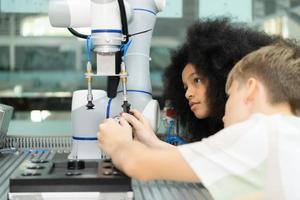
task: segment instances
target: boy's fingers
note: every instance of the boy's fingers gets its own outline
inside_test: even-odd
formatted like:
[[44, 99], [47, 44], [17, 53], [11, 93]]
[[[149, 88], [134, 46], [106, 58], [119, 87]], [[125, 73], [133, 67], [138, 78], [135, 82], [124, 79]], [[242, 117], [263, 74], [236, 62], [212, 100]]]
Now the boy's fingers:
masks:
[[[103, 121], [104, 122], [99, 125], [99, 126], [99, 130], [100, 128], [105, 129], [105, 127], [110, 126], [117, 124], [118, 124], [114, 119], [110, 118], [106, 119]], [[101, 126], [102, 124], [102, 127], [100, 127]]]
[[148, 123], [147, 119], [137, 110], [135, 109], [131, 109], [133, 110], [130, 110], [138, 120], [142, 122], [144, 124]]
[[136, 109], [130, 109], [130, 111], [129, 112], [133, 114], [139, 111]]
[[120, 117], [119, 121], [121, 126], [126, 127], [130, 127], [131, 128], [130, 124], [122, 117]]
[[126, 113], [122, 113], [122, 117], [126, 120], [134, 127], [141, 125], [139, 124], [141, 123], [137, 120], [139, 119], [137, 119], [132, 115]]
[[116, 125], [120, 125], [113, 120], [114, 119], [108, 118], [110, 119], [106, 119], [105, 122], [102, 123], [98, 125], [99, 130], [97, 134], [97, 139], [98, 137], [99, 141], [102, 141], [104, 136], [105, 138], [107, 134], [107, 133], [111, 128], [112, 127]]

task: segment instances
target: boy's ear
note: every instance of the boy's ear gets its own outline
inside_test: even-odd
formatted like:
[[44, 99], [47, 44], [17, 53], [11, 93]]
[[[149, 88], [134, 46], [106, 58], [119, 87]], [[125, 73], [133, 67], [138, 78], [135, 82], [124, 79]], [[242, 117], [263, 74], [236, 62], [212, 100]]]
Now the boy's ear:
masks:
[[258, 80], [254, 78], [249, 78], [246, 83], [245, 88], [246, 86], [246, 90], [245, 94], [244, 99], [246, 103], [252, 102], [255, 98], [258, 92]]

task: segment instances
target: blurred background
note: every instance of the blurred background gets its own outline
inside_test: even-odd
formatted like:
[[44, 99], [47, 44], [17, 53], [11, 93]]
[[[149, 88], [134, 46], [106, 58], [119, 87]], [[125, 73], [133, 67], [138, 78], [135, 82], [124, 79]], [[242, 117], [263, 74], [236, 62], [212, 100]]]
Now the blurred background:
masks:
[[[46, 134], [50, 132], [58, 135], [71, 133], [70, 114], [72, 92], [79, 89], [86, 89], [86, 83], [84, 78], [85, 64], [85, 41], [74, 37], [66, 29], [52, 28], [47, 17], [48, 0], [0, 0], [0, 102], [13, 106], [15, 110], [12, 123], [9, 129], [9, 134]], [[170, 53], [184, 40], [187, 27], [195, 20], [200, 18], [228, 16], [238, 25], [249, 26], [256, 30], [262, 30], [270, 34], [279, 34], [286, 38], [300, 38], [300, 0], [183, 0], [167, 0], [167, 7], [158, 17], [153, 36], [151, 51], [151, 76], [154, 98], [160, 100], [162, 92], [162, 74], [170, 61]], [[93, 83], [94, 89], [106, 89], [106, 79], [97, 78]], [[162, 106], [165, 102], [160, 102]]]

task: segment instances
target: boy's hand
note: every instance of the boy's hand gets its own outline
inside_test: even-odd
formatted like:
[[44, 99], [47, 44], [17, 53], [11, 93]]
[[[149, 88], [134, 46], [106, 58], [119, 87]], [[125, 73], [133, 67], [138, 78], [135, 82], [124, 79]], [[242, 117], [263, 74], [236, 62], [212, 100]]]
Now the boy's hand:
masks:
[[[112, 119], [107, 119], [101, 124], [99, 126], [98, 138], [100, 147], [110, 156], [115, 166], [129, 176], [141, 180], [148, 180], [161, 179], [181, 181], [199, 181], [198, 177], [189, 166], [179, 152], [176, 147], [161, 141], [156, 137], [149, 124], [139, 112], [132, 110], [134, 116], [125, 114], [119, 119], [119, 123]], [[147, 144], [151, 140], [151, 145], [155, 148], [150, 148], [143, 144], [137, 141], [133, 141], [132, 136], [132, 126], [136, 131], [136, 137], [141, 140], [144, 140]], [[124, 119], [125, 117], [130, 123], [130, 124]]]
[[132, 142], [132, 129], [131, 127], [125, 119], [121, 117], [119, 120], [119, 123], [115, 121], [116, 120], [110, 118], [105, 120], [102, 124], [99, 125], [99, 131], [97, 135], [100, 147], [103, 150], [110, 156], [115, 153], [118, 148], [123, 145]]
[[133, 129], [134, 139], [150, 147], [154, 147], [160, 141], [157, 137], [152, 128], [148, 120], [138, 111], [134, 109], [132, 109], [129, 111], [133, 114], [131, 115], [126, 113], [122, 113], [121, 116], [127, 120], [129, 122]]

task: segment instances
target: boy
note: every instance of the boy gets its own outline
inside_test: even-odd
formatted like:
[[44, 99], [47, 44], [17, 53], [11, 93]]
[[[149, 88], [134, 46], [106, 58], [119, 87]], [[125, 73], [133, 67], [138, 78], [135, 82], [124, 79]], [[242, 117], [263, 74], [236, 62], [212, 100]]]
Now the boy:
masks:
[[[300, 109], [300, 53], [296, 46], [283, 42], [272, 46], [267, 46], [249, 54], [236, 64], [228, 76], [226, 91], [229, 96], [226, 104], [225, 115], [223, 119], [226, 128], [214, 135], [199, 142], [175, 147], [158, 140], [145, 119], [137, 111], [133, 111], [134, 116], [126, 114], [122, 114], [119, 124], [110, 118], [99, 126], [100, 130], [98, 136], [101, 148], [109, 155], [116, 166], [130, 176], [141, 180], [162, 179], [182, 181], [202, 182], [215, 199], [277, 199], [300, 199], [300, 192], [298, 192], [298, 181], [300, 177], [300, 118], [296, 117]], [[132, 128], [136, 139], [132, 141]]]

